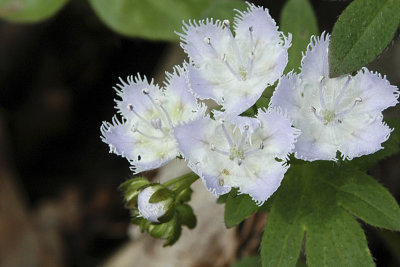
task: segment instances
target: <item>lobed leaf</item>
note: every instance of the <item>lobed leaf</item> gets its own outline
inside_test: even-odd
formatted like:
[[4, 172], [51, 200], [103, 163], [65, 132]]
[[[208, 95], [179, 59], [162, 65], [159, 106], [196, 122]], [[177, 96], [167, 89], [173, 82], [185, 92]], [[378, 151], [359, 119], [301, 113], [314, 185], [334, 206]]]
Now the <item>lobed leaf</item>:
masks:
[[400, 22], [400, 0], [354, 0], [343, 12], [338, 19], [334, 26], [330, 43], [329, 51], [330, 76], [335, 77], [358, 70], [377, 57], [387, 46], [393, 38]]
[[361, 227], [352, 215], [357, 217], [372, 225], [393, 230], [400, 230], [400, 208], [394, 199], [386, 189], [373, 179], [361, 171], [345, 166], [339, 167], [332, 162], [318, 162], [293, 164], [287, 173], [280, 187], [276, 193], [268, 219], [261, 245], [261, 253], [263, 266], [295, 266], [299, 255], [304, 234], [306, 239], [305, 247], [308, 266], [375, 266], [367, 246], [367, 242]]
[[240, 223], [253, 213], [257, 211], [258, 207], [248, 194], [244, 194], [233, 196], [230, 193], [226, 201], [225, 212], [224, 217], [226, 226], [229, 228], [234, 226]]

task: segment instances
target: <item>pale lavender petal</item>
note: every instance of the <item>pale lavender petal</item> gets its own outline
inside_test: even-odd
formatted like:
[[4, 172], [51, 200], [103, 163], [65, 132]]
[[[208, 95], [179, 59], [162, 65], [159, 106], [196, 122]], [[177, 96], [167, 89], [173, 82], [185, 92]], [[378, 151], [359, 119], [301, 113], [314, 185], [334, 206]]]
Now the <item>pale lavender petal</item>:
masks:
[[290, 121], [282, 112], [279, 108], [270, 108], [265, 111], [259, 109], [257, 118], [261, 122], [262, 128], [259, 130], [263, 132], [259, 134], [261, 135], [263, 140], [264, 149], [275, 156], [285, 160], [286, 156], [293, 151], [296, 140], [300, 133], [298, 129], [293, 128]]
[[101, 138], [103, 142], [109, 145], [110, 149], [110, 154], [111, 152], [126, 158], [129, 160], [133, 160], [137, 156], [135, 152], [136, 142], [134, 134], [131, 130], [131, 126], [126, 122], [122, 123], [118, 121], [117, 117], [113, 117], [113, 124], [104, 121], [100, 129], [102, 134]]
[[179, 66], [175, 66], [173, 72], [171, 73], [166, 72], [167, 79], [165, 83], [165, 92], [168, 98], [172, 95], [176, 98], [176, 101], [180, 101], [183, 104], [190, 107], [197, 106], [197, 102], [195, 96], [190, 92], [189, 83], [188, 85], [185, 69]]
[[290, 73], [282, 77], [279, 82], [271, 98], [269, 106], [272, 107], [280, 107], [284, 111], [288, 113], [289, 117], [295, 116], [299, 113], [300, 109], [300, 102], [301, 92], [300, 81], [298, 75], [294, 73]]
[[277, 190], [281, 183], [288, 168], [288, 166], [283, 166], [278, 162], [272, 166], [270, 165], [269, 171], [261, 174], [255, 180], [250, 185], [240, 189], [240, 193], [245, 193], [250, 195], [254, 201], [260, 205], [262, 204]]
[[352, 158], [370, 154], [374, 153], [379, 150], [383, 148], [382, 145], [389, 137], [392, 131], [386, 124], [382, 122], [382, 118], [380, 117], [368, 124], [365, 124], [363, 128], [352, 131], [352, 129], [345, 129], [349, 132], [348, 136], [341, 145], [340, 151], [342, 152], [343, 158], [347, 158], [351, 160]]
[[323, 77], [329, 78], [329, 66], [328, 57], [329, 43], [330, 35], [324, 32], [320, 37], [311, 36], [311, 41], [307, 48], [305, 55], [303, 55], [301, 67], [301, 77], [309, 81], [314, 82], [318, 82]]
[[117, 84], [118, 89], [116, 88], [118, 96], [122, 99], [120, 100], [116, 100], [117, 105], [116, 107], [121, 114], [126, 118], [133, 116], [132, 112], [129, 106], [131, 105], [136, 112], [142, 116], [146, 114], [156, 113], [157, 112], [154, 106], [151, 102], [149, 98], [143, 92], [144, 89], [148, 90], [149, 95], [154, 99], [158, 97], [161, 93], [159, 87], [153, 84], [153, 80], [149, 83], [146, 77], [141, 78], [138, 74], [134, 79], [133, 76], [129, 76], [126, 82], [121, 79], [121, 84]]
[[386, 77], [382, 77], [380, 74], [371, 72], [366, 67], [360, 71], [357, 74], [351, 81], [352, 87], [348, 90], [355, 90], [359, 91], [359, 97], [361, 98], [362, 102], [358, 104], [357, 110], [358, 108], [360, 113], [361, 112], [376, 114], [376, 112], [380, 113], [382, 111], [391, 106], [395, 106], [398, 102], [399, 94], [398, 88], [395, 86], [390, 84]]
[[249, 34], [249, 27], [252, 27], [254, 43], [263, 42], [273, 42], [280, 39], [280, 34], [277, 27], [275, 22], [269, 14], [268, 9], [264, 9], [263, 7], [259, 6], [258, 7], [251, 3], [247, 3], [249, 7], [248, 7], [247, 11], [237, 11], [238, 13], [236, 16], [234, 21], [236, 36], [240, 38], [248, 38]]
[[[187, 23], [184, 22], [183, 33], [177, 33], [181, 39], [181, 46], [189, 56], [196, 64], [200, 64], [209, 59], [210, 58], [215, 58], [216, 54], [222, 55], [226, 47], [229, 40], [229, 36], [227, 32], [223, 29], [221, 21], [214, 22], [213, 19], [207, 19], [199, 22], [195, 21], [190, 21]], [[211, 43], [212, 47], [206, 42], [208, 41]]]

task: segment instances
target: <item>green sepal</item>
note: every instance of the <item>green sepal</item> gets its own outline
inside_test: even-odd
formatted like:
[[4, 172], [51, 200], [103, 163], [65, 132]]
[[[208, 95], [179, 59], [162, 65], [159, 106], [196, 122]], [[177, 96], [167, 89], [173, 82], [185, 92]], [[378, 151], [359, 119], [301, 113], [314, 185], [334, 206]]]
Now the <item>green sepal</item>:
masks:
[[223, 204], [226, 203], [227, 199], [229, 195], [229, 193], [225, 193], [227, 194], [220, 195], [217, 199], [217, 203], [219, 204]]
[[176, 198], [176, 202], [181, 203], [182, 203], [190, 201], [193, 190], [189, 187], [177, 193]]
[[140, 217], [138, 210], [131, 210], [131, 217], [132, 215], [131, 223], [139, 226], [141, 232], [145, 232], [148, 231], [149, 227], [152, 223], [148, 220], [147, 220], [142, 217]]
[[146, 178], [142, 177], [138, 177], [136, 178], [130, 179], [126, 181], [122, 184], [120, 185], [120, 189], [124, 191], [124, 199], [126, 203], [126, 207], [130, 209], [136, 208], [137, 202], [137, 197], [141, 190], [145, 188], [142, 188], [150, 185], [150, 183]]
[[171, 220], [171, 217], [172, 219], [174, 215], [175, 217], [175, 204], [173, 200], [166, 200], [164, 204], [165, 211], [164, 215], [158, 218], [157, 218], [160, 223], [165, 223]]
[[181, 231], [181, 225], [179, 224], [177, 216], [174, 216], [170, 221], [165, 223], [159, 224], [151, 224], [149, 227], [149, 234], [155, 238], [165, 239], [168, 241], [163, 245], [165, 246], [169, 246], [175, 243], [178, 239], [180, 235]]
[[160, 184], [158, 184], [154, 186], [151, 187], [154, 189], [154, 193], [152, 195], [149, 200], [149, 203], [158, 203], [163, 201], [172, 200], [175, 198], [175, 194], [172, 191]]
[[186, 225], [189, 229], [193, 229], [196, 225], [197, 223], [197, 219], [193, 211], [192, 207], [186, 204], [181, 204], [183, 205], [178, 205], [176, 209], [177, 209], [177, 213], [181, 224]]

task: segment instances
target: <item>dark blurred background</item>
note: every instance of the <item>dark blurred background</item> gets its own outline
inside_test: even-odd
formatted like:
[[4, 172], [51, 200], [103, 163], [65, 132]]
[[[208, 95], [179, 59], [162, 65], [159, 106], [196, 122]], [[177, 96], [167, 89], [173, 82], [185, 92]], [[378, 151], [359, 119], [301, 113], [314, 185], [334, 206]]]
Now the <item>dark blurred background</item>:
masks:
[[[168, 65], [169, 53], [178, 49], [176, 44], [123, 37], [106, 27], [96, 16], [86, 1], [71, 1], [58, 13], [46, 21], [34, 24], [16, 24], [0, 21], [0, 266], [98, 266], [128, 240], [129, 213], [124, 208], [118, 185], [131, 176], [128, 163], [125, 159], [109, 154], [107, 145], [101, 142], [99, 128], [103, 120], [110, 120], [115, 112], [113, 100], [116, 96], [112, 86], [121, 78], [139, 72], [149, 77], [160, 76]], [[365, 226], [369, 245], [378, 266], [400, 266], [400, 236]], [[391, 84], [400, 85], [400, 42], [398, 36], [384, 53], [368, 67], [387, 75]], [[370, 172], [399, 199], [400, 187], [399, 155], [387, 159]], [[319, 23], [320, 30], [331, 32], [335, 20], [349, 1], [312, 1]], [[256, 1], [269, 9], [272, 17], [278, 21], [284, 1]], [[389, 112], [388, 116], [399, 116], [398, 110]], [[152, 177], [154, 172], [146, 174]], [[163, 79], [156, 79], [159, 84]]]

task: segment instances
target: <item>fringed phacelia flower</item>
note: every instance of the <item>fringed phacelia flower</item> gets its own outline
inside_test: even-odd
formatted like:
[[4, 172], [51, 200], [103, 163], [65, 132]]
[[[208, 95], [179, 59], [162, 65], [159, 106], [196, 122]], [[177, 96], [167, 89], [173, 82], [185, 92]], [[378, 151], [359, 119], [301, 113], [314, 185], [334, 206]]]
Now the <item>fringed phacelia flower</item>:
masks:
[[249, 7], [245, 12], [238, 11], [232, 27], [228, 20], [221, 21], [209, 19], [200, 22], [190, 21], [184, 24], [183, 33], [178, 33], [182, 41], [181, 45], [190, 58], [191, 62], [188, 67], [188, 75], [192, 89], [197, 96], [202, 99], [212, 99], [222, 106], [227, 113], [238, 115], [254, 104], [267, 86], [273, 84], [282, 74], [288, 60], [287, 50], [291, 43], [291, 35], [288, 39], [278, 29], [275, 22], [269, 14], [267, 9], [248, 3]]
[[184, 68], [176, 67], [172, 74], [166, 72], [167, 78], [165, 84], [165, 88], [161, 88], [152, 81], [149, 83], [145, 77], [141, 78], [138, 74], [134, 79], [133, 76], [128, 77], [127, 82], [123, 81], [114, 88], [121, 100], [116, 100], [116, 108], [122, 117], [121, 121], [114, 116], [112, 120], [113, 123], [104, 122], [101, 128], [102, 138], [103, 142], [109, 144], [110, 152], [120, 155], [128, 159], [133, 166], [132, 170], [136, 173], [146, 170], [157, 168], [165, 164], [177, 156], [178, 152], [175, 140], [173, 134], [173, 129], [178, 123], [187, 122], [193, 119], [197, 116], [202, 116], [205, 111], [205, 106], [198, 104], [195, 98], [190, 92], [186, 80]]
[[324, 34], [319, 38], [313, 37], [302, 60], [301, 74], [297, 75], [292, 73], [281, 79], [271, 100], [271, 106], [278, 106], [287, 111], [288, 115], [293, 121], [293, 125], [300, 129], [302, 133], [295, 146], [295, 157], [309, 161], [318, 160], [336, 160], [336, 154], [339, 150], [343, 158], [350, 159], [375, 152], [383, 148], [381, 144], [388, 139], [391, 130], [382, 120], [382, 111], [391, 106], [395, 106], [398, 102], [399, 92], [397, 87], [392, 85], [383, 77], [364, 68], [354, 76], [349, 75], [335, 78], [329, 78], [328, 54], [329, 50], [329, 34]]
[[294, 147], [294, 143], [299, 133], [297, 129], [292, 128], [289, 120], [276, 109], [271, 109], [264, 111], [260, 109], [257, 118], [241, 117], [235, 116], [225, 120], [221, 119], [217, 120], [206, 117], [183, 125], [177, 126], [174, 132], [180, 149], [184, 156], [189, 162], [189, 167], [200, 176], [208, 189], [216, 195], [224, 194], [230, 191], [232, 187], [240, 188], [238, 192], [248, 194], [260, 205], [267, 200], [278, 188], [288, 167], [285, 161], [288, 155]]

